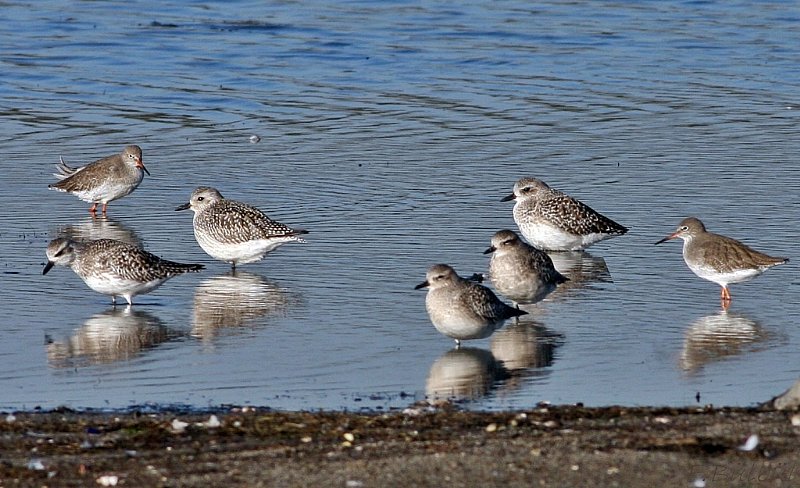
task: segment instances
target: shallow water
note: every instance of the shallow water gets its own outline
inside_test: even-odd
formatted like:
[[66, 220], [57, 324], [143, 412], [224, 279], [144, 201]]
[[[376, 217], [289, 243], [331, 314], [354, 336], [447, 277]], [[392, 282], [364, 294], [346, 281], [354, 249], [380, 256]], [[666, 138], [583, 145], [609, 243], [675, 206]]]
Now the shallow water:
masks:
[[[0, 407], [126, 407], [145, 403], [194, 405], [251, 404], [286, 409], [398, 408], [428, 395], [464, 398], [471, 409], [529, 407], [540, 401], [630, 405], [703, 403], [750, 405], [782, 392], [798, 378], [798, 281], [794, 246], [800, 225], [798, 150], [798, 8], [791, 2], [546, 3], [533, 7], [527, 3], [279, 2], [72, 2], [4, 4], [0, 27], [0, 142], [3, 152], [0, 311], [6, 318], [0, 330]], [[510, 203], [500, 203], [518, 177], [537, 176], [632, 229], [628, 235], [598, 244], [586, 254], [557, 256], [574, 278], [519, 322], [458, 351], [432, 328], [424, 309], [424, 292], [413, 290], [431, 263], [448, 262], [464, 275], [486, 270], [485, 250], [494, 231], [514, 227]], [[206, 264], [205, 272], [173, 279], [127, 311], [88, 289], [68, 268], [41, 275], [47, 241], [62, 234], [94, 238], [108, 235], [137, 242], [164, 258]], [[274, 219], [311, 230], [307, 244], [290, 244], [232, 276], [228, 266], [205, 255], [193, 239], [190, 212], [173, 212], [199, 184], [217, 187], [224, 195], [261, 207]], [[700, 217], [711, 230], [736, 237], [761, 250], [794, 259], [750, 283], [734, 286], [731, 310], [720, 312], [718, 286], [695, 277], [682, 263], [679, 243], [652, 246], [688, 214]], [[46, 190], [58, 158], [81, 164], [119, 151], [126, 142], [141, 145], [151, 174], [133, 194], [110, 205], [109, 218], [92, 220], [76, 197]]]

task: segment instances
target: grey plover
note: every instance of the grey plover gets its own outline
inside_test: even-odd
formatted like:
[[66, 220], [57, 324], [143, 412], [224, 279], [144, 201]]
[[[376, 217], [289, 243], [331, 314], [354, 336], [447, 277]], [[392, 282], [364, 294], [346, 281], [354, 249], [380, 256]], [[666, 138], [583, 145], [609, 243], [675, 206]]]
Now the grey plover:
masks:
[[535, 247], [547, 251], [565, 251], [582, 250], [598, 242], [628, 232], [627, 228], [600, 214], [581, 202], [560, 191], [551, 188], [541, 180], [534, 178], [521, 178], [514, 186], [513, 193], [501, 201], [517, 200], [513, 210], [514, 219], [526, 240]]
[[43, 270], [43, 274], [47, 274], [54, 265], [69, 266], [93, 291], [112, 296], [112, 303], [116, 303], [116, 296], [123, 296], [130, 305], [134, 296], [151, 292], [172, 277], [189, 272], [201, 271], [205, 266], [198, 264], [183, 264], [162, 259], [140, 248], [113, 239], [105, 239], [83, 242], [75, 241], [65, 238], [57, 238], [50, 242], [46, 251], [48, 261]]
[[721, 285], [721, 299], [723, 303], [731, 301], [728, 285], [748, 281], [758, 276], [771, 267], [788, 262], [787, 258], [769, 256], [753, 249], [741, 242], [726, 236], [708, 232], [700, 219], [689, 217], [680, 222], [675, 232], [655, 243], [659, 244], [671, 239], [678, 238], [683, 239], [683, 259], [692, 272], [701, 278]]
[[234, 269], [238, 265], [259, 261], [268, 253], [288, 242], [306, 242], [299, 236], [309, 232], [303, 229], [294, 229], [271, 219], [259, 209], [243, 203], [226, 199], [216, 189], [209, 187], [198, 187], [192, 194], [188, 203], [179, 206], [174, 210], [178, 211], [191, 208], [194, 212], [193, 225], [196, 240], [203, 250], [213, 258], [230, 263]]
[[483, 254], [492, 254], [489, 266], [489, 273], [491, 281], [495, 289], [516, 303], [534, 303], [540, 301], [560, 284], [569, 280], [555, 269], [552, 259], [544, 252], [522, 241], [517, 234], [510, 230], [502, 230], [495, 233], [491, 240], [491, 245]]
[[489, 289], [479, 284], [460, 277], [453, 268], [445, 264], [436, 264], [429, 268], [426, 275], [426, 281], [417, 285], [414, 289], [429, 288], [426, 298], [426, 308], [432, 323], [439, 332], [454, 339], [459, 347], [462, 340], [480, 339], [488, 337], [508, 319], [526, 314], [525, 311], [506, 305]]
[[144, 173], [150, 174], [143, 164], [141, 147], [134, 145], [127, 145], [120, 154], [106, 157], [82, 167], [72, 167], [66, 164], [62, 159], [57, 166], [58, 172], [53, 175], [62, 180], [47, 187], [51, 189], [71, 193], [77, 196], [81, 200], [92, 203], [89, 210], [92, 214], [96, 213], [97, 204], [102, 202], [102, 214], [106, 213], [108, 203], [128, 195], [136, 189], [143, 179]]

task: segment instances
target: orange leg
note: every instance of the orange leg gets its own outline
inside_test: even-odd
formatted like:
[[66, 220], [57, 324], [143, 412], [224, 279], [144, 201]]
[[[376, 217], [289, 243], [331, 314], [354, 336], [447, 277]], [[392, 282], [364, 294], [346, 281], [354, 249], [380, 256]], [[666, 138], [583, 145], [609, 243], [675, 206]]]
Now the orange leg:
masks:
[[95, 203], [90, 207], [89, 212], [93, 214], [96, 214], [96, 211], [97, 203]]
[[729, 302], [733, 299], [732, 298], [729, 291], [727, 287], [722, 287], [721, 294], [721, 300]]
[[104, 203], [102, 207], [102, 214], [105, 215], [106, 215], [107, 209], [107, 203]]

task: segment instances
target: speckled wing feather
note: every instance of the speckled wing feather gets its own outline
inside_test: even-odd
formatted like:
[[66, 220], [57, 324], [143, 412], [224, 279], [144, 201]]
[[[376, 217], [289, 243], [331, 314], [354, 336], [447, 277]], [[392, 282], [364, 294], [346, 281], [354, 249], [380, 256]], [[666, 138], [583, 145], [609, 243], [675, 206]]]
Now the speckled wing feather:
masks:
[[704, 254], [703, 258], [708, 266], [719, 272], [731, 272], [743, 269], [751, 265], [762, 268], [766, 268], [787, 262], [787, 258], [772, 257], [753, 249], [737, 240], [723, 235], [709, 233], [706, 237], [711, 236], [716, 240], [713, 246], [698, 246], [698, 248], [703, 249]]
[[540, 270], [541, 273], [546, 280], [555, 283], [560, 284], [570, 280], [558, 272], [555, 268], [551, 258], [544, 251], [538, 252], [533, 247], [532, 250], [527, 248], [523, 258], [523, 264], [525, 269], [533, 269]]
[[503, 303], [492, 291], [485, 287], [476, 283], [465, 281], [466, 286], [463, 294], [471, 308], [476, 314], [490, 321], [500, 321], [514, 316], [519, 315], [519, 311]]
[[258, 239], [266, 239], [287, 236], [292, 236], [303, 232], [296, 231], [281, 223], [272, 220], [261, 211], [248, 205], [230, 200], [222, 200], [198, 216], [198, 225], [213, 238], [223, 243], [240, 243]]
[[189, 272], [196, 272], [202, 270], [205, 266], [198, 264], [183, 264], [162, 259], [155, 255], [136, 247], [118, 241], [107, 239], [101, 239], [87, 244], [83, 252], [87, 257], [91, 256], [94, 266], [102, 270], [110, 270], [117, 276], [124, 279], [146, 282], [165, 278]]
[[553, 190], [550, 197], [543, 200], [539, 204], [542, 217], [554, 223], [568, 231], [577, 235], [585, 235], [593, 233], [601, 233], [622, 235], [627, 232], [627, 228], [600, 214], [578, 200], [560, 192]]

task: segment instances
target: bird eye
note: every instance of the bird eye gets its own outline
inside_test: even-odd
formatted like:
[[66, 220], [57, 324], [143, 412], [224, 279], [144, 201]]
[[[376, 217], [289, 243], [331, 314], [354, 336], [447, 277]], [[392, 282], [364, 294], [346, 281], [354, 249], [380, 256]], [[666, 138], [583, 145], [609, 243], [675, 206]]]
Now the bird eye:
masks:
[[197, 200], [199, 201], [203, 201], [204, 199], [204, 197], [200, 196], [202, 197], [198, 197]]
[[688, 230], [688, 226], [682, 226], [680, 230], [682, 231], [686, 231]]

